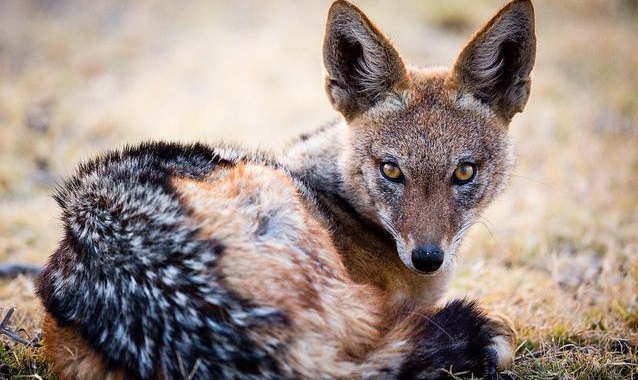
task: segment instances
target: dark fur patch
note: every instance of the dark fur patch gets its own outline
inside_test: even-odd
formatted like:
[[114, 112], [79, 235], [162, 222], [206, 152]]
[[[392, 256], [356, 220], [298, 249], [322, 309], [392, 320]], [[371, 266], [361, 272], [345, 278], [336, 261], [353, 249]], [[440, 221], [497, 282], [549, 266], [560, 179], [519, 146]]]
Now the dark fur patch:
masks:
[[451, 378], [445, 371], [450, 371], [455, 374], [473, 375], [479, 377], [495, 373], [497, 364], [495, 352], [489, 347], [495, 334], [488, 328], [488, 319], [475, 303], [462, 300], [455, 300], [445, 306], [435, 314], [429, 317], [424, 317], [421, 333], [415, 335], [414, 345], [418, 348], [408, 358], [401, 368], [398, 378], [402, 380], [417, 379], [442, 379]]

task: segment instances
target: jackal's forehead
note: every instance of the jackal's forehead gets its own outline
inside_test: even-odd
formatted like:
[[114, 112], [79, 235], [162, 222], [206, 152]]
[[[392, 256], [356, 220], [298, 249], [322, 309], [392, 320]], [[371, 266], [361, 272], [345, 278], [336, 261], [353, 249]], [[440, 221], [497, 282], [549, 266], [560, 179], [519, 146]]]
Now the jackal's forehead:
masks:
[[415, 75], [413, 90], [407, 95], [403, 105], [367, 115], [361, 121], [358, 129], [367, 131], [366, 135], [372, 134], [373, 138], [363, 138], [360, 142], [366, 145], [368, 152], [380, 159], [388, 156], [397, 160], [402, 164], [427, 169], [446, 169], [451, 165], [459, 164], [459, 160], [479, 161], [506, 159], [508, 148], [507, 127], [484, 106], [478, 102], [469, 102], [463, 99], [458, 99], [444, 88], [444, 72], [432, 74]]

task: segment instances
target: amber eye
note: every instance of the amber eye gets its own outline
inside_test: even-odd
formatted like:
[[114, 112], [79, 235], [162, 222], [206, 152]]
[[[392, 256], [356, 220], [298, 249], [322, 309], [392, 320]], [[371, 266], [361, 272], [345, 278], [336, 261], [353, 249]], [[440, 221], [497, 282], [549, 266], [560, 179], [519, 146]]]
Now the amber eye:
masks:
[[388, 162], [382, 162], [380, 168], [381, 172], [384, 177], [389, 180], [393, 182], [401, 182], [403, 178], [403, 174], [400, 168], [396, 164]]
[[454, 184], [461, 185], [465, 184], [471, 181], [475, 177], [477, 170], [476, 165], [471, 163], [462, 163], [457, 166], [453, 173], [453, 177], [452, 179]]

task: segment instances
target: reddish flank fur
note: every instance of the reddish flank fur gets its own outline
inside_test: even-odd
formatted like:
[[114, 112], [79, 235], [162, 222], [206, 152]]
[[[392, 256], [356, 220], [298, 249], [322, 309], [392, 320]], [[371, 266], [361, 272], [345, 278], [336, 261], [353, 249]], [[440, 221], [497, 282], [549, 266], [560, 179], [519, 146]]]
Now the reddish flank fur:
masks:
[[60, 327], [54, 318], [49, 313], [45, 313], [42, 328], [42, 340], [45, 348], [44, 351], [45, 360], [51, 365], [51, 371], [55, 373], [59, 380], [88, 379], [97, 380], [125, 380], [127, 378], [124, 372], [113, 368], [109, 366], [104, 362], [103, 357], [90, 346], [81, 336], [75, 327], [71, 326], [65, 327]]

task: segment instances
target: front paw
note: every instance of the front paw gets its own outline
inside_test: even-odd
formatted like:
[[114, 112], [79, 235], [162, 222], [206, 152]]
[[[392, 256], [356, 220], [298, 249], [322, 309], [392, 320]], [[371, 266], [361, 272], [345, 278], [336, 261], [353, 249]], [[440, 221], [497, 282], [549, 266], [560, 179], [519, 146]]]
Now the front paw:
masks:
[[497, 378], [498, 372], [508, 368], [512, 362], [516, 335], [512, 323], [505, 317], [499, 314], [487, 314], [473, 302], [461, 300], [451, 302], [432, 315], [423, 318], [422, 328], [417, 337], [415, 350], [409, 356], [401, 369], [398, 379], [437, 379], [450, 378], [450, 375], [481, 377], [487, 379]]
[[496, 361], [497, 371], [500, 372], [508, 369], [512, 366], [516, 349], [516, 344], [517, 334], [513, 322], [504, 314], [496, 312], [490, 312], [486, 314], [488, 321], [485, 327], [486, 329], [490, 330], [490, 335], [492, 335], [491, 342], [492, 342], [489, 348], [493, 350], [496, 356]]

